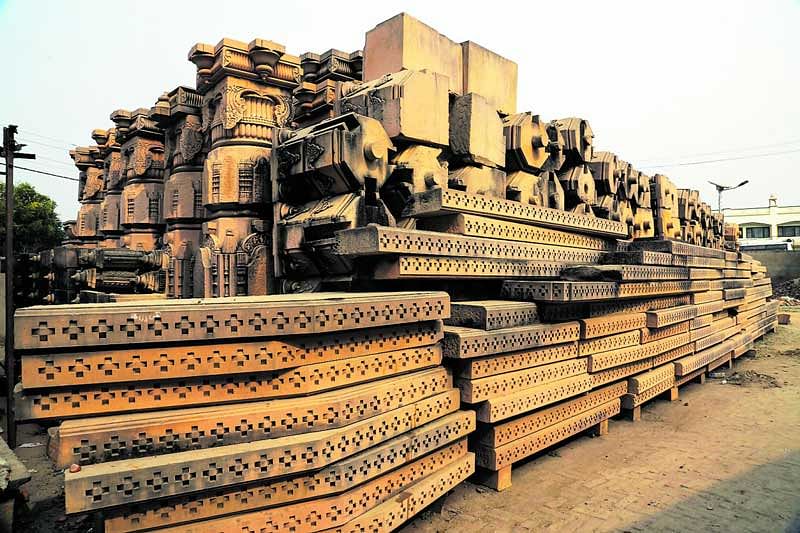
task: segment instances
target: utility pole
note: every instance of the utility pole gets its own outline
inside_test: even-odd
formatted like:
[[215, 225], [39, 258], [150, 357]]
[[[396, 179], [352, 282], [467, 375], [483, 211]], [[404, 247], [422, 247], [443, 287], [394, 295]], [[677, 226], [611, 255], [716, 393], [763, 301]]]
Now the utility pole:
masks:
[[14, 225], [13, 221], [14, 203], [14, 159], [35, 159], [35, 154], [19, 153], [24, 146], [17, 143], [15, 137], [17, 130], [17, 125], [9, 125], [3, 128], [3, 136], [2, 155], [5, 159], [5, 207], [6, 211], [5, 270], [5, 367], [7, 384], [6, 399], [6, 438], [8, 446], [13, 449], [16, 445], [16, 426], [14, 406], [14, 389], [16, 382], [16, 359], [14, 349], [14, 242]]

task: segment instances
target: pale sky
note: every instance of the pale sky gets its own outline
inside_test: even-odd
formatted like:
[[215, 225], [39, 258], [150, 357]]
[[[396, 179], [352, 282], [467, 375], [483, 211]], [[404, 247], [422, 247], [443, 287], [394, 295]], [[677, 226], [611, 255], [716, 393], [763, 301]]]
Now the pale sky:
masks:
[[[680, 186], [700, 189], [703, 199], [716, 207], [716, 195], [708, 180], [730, 185], [749, 178], [750, 184], [725, 196], [722, 207], [765, 206], [770, 194], [777, 194], [779, 205], [800, 205], [800, 61], [800, 0], [724, 1], [593, 1], [477, 2], [395, 1], [335, 2], [140, 1], [135, 2], [0, 0], [0, 47], [6, 56], [0, 82], [0, 123], [20, 126], [19, 139], [41, 158], [18, 164], [77, 177], [67, 153], [72, 144], [89, 145], [91, 129], [112, 127], [108, 117], [113, 110], [152, 106], [159, 95], [179, 85], [194, 86], [195, 67], [185, 58], [194, 42], [216, 43], [223, 35], [248, 42], [257, 36], [284, 44], [288, 53], [322, 52], [332, 47], [349, 52], [363, 47], [365, 31], [403, 10], [457, 41], [472, 40], [513, 60], [519, 64], [518, 111], [530, 110], [548, 120], [575, 115], [590, 120], [597, 149], [613, 151], [649, 175], [660, 170]], [[18, 171], [17, 181], [28, 181], [56, 200], [61, 219], [74, 219], [77, 209], [77, 183]], [[674, 165], [719, 159], [723, 161], [697, 165]]]

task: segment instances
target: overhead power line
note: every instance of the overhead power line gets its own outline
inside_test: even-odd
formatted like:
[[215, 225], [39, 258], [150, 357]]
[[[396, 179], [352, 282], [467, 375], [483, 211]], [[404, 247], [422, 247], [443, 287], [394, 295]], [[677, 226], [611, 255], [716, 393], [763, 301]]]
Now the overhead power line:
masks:
[[57, 138], [49, 136], [26, 130], [26, 135], [30, 135], [52, 141], [63, 143], [66, 145], [74, 147], [77, 146], [76, 144]]
[[800, 152], [800, 149], [794, 149], [792, 150], [786, 150], [760, 154], [756, 154], [734, 157], [723, 158], [689, 162], [654, 165], [648, 165], [642, 166], [639, 168], [668, 168], [673, 167], [698, 165], [721, 162], [739, 160], [752, 159]]
[[58, 145], [50, 144], [39, 141], [28, 139], [23, 140], [19, 140], [23, 144], [34, 144], [38, 146], [42, 146], [62, 151], [68, 151], [75, 147], [74, 146]]
[[55, 164], [61, 165], [65, 166], [69, 168], [75, 168], [74, 164], [71, 164], [57, 159], [44, 156], [40, 155], [37, 154], [37, 159], [46, 160]]
[[[751, 151], [766, 148], [770, 148], [779, 146], [783, 146], [800, 143], [800, 139], [797, 139], [788, 141], [747, 147], [698, 153], [688, 154], [677, 156], [667, 156], [670, 157], [674, 157], [673, 161], [680, 161], [686, 158], [705, 156], [710, 155], [727, 154], [735, 152]], [[667, 157], [663, 157], [659, 158], [647, 158], [643, 160], [637, 161], [641, 163], [649, 161], [657, 161], [665, 159]]]
[[[27, 168], [15, 164], [14, 169], [24, 170], [29, 172], [56, 177], [72, 181], [78, 182], [81, 181], [77, 178], [72, 177], [54, 173], [44, 171], [35, 169]], [[5, 163], [1, 163], [4, 165], [5, 167]]]

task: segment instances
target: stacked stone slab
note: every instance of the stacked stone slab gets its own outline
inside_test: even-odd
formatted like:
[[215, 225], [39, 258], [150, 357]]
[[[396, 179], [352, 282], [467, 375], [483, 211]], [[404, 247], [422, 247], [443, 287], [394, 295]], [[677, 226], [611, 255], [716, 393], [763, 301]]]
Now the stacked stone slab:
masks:
[[594, 427], [601, 435], [607, 431], [607, 419], [620, 412], [620, 397], [624, 391], [618, 384], [599, 389], [591, 393], [592, 383], [585, 354], [587, 348], [579, 343], [580, 325], [577, 321], [549, 324], [539, 324], [536, 304], [507, 301], [469, 301], [453, 304], [453, 315], [445, 327], [445, 355], [454, 367], [462, 400], [476, 411], [478, 426], [474, 447], [481, 482], [501, 491], [511, 485], [511, 464], [570, 436]]
[[474, 413], [459, 410], [459, 395], [442, 364], [442, 321], [451, 313], [447, 293], [320, 294], [301, 298], [290, 296], [155, 302], [144, 313], [140, 303], [27, 308], [15, 319], [22, 364], [22, 382], [16, 402], [20, 419], [61, 423], [50, 431], [49, 453], [58, 468], [65, 468], [66, 512], [102, 512], [106, 531], [168, 530], [229, 531], [240, 528], [315, 531], [335, 527], [348, 531], [366, 527], [383, 530], [404, 521], [474, 472], [474, 457], [467, 451], [466, 436], [475, 428]]

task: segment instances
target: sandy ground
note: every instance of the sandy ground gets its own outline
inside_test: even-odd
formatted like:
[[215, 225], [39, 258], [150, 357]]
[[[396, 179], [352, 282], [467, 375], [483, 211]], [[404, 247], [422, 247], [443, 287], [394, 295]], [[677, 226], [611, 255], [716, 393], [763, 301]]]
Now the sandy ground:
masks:
[[[704, 385], [690, 384], [682, 388], [677, 403], [659, 399], [643, 407], [642, 421], [612, 420], [609, 435], [599, 438], [579, 436], [513, 468], [512, 487], [501, 494], [470, 483], [462, 484], [436, 506], [404, 526], [403, 533], [541, 531], [720, 531], [800, 531], [800, 313], [793, 313], [793, 323], [757, 344], [757, 358], [740, 357], [726, 379], [710, 379]], [[58, 531], [99, 531], [88, 518], [63, 516], [63, 475], [53, 469], [45, 455], [46, 433], [36, 425], [21, 426], [18, 442], [43, 445], [16, 449], [19, 456], [32, 471], [32, 481], [25, 487], [29, 497], [29, 509], [19, 529], [30, 533]]]

